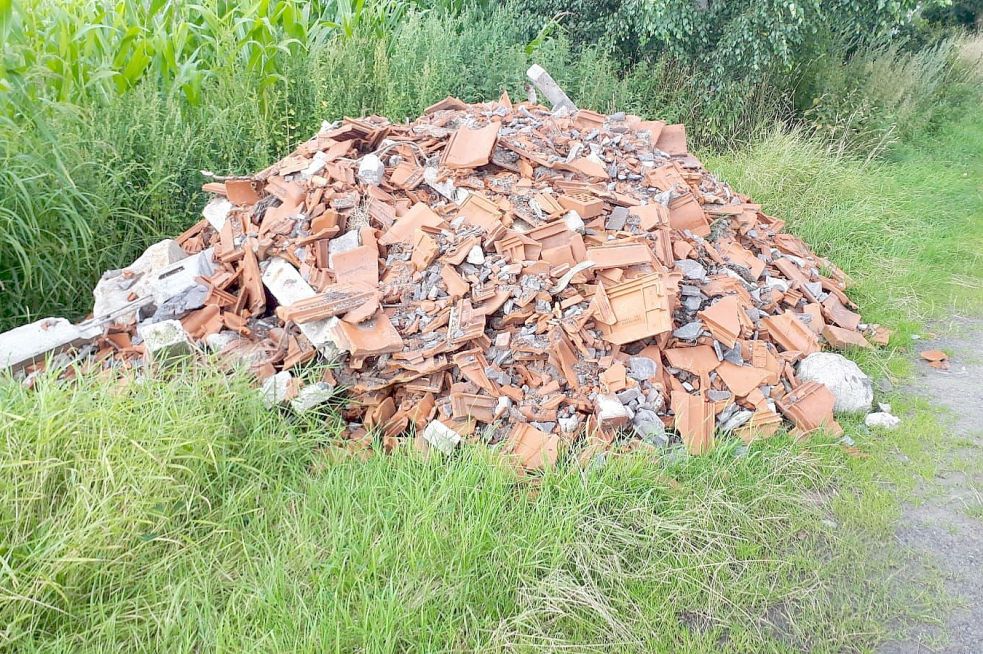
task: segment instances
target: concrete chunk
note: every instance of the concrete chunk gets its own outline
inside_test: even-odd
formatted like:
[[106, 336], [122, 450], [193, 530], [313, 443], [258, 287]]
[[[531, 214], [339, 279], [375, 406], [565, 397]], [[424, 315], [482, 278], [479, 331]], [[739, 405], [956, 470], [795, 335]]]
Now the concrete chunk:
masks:
[[334, 390], [332, 386], [326, 382], [321, 381], [301, 388], [296, 397], [290, 400], [290, 407], [297, 413], [304, 413], [329, 401], [333, 394]]
[[214, 197], [207, 203], [202, 212], [203, 216], [216, 231], [220, 231], [224, 226], [228, 216], [233, 207], [232, 203], [228, 199], [219, 197]]
[[[273, 258], [262, 275], [263, 283], [280, 305], [288, 305], [312, 297], [316, 294], [314, 290], [303, 278], [294, 266], [283, 258]], [[330, 360], [338, 357], [339, 351], [333, 340], [332, 328], [338, 321], [337, 317], [297, 324], [300, 331], [322, 355]]]
[[430, 446], [447, 455], [451, 455], [462, 439], [459, 434], [438, 420], [433, 420], [428, 424], [423, 433], [423, 437]]
[[69, 348], [85, 344], [101, 334], [101, 327], [91, 322], [75, 325], [63, 318], [55, 317], [40, 320], [0, 334], [0, 371], [7, 369], [16, 370], [42, 359], [49, 354], [57, 354]]
[[162, 362], [168, 359], [189, 354], [193, 351], [193, 344], [179, 320], [166, 320], [161, 322], [143, 323], [137, 326], [137, 333], [143, 341], [147, 356], [151, 361]]
[[[131, 302], [133, 298], [140, 298], [151, 295], [151, 279], [158, 272], [186, 258], [188, 254], [172, 239], [166, 239], [147, 248], [142, 255], [126, 268], [106, 271], [93, 291], [94, 299], [93, 316], [97, 319], [117, 312]], [[138, 320], [138, 310], [115, 316], [118, 322], [130, 324]]]
[[541, 93], [545, 96], [552, 106], [554, 112], [562, 110], [572, 113], [578, 111], [577, 107], [570, 99], [550, 75], [547, 71], [536, 63], [527, 70], [527, 77]]
[[284, 405], [291, 400], [292, 385], [293, 377], [289, 371], [281, 371], [267, 378], [263, 383], [260, 392], [265, 406], [269, 408], [276, 406]]

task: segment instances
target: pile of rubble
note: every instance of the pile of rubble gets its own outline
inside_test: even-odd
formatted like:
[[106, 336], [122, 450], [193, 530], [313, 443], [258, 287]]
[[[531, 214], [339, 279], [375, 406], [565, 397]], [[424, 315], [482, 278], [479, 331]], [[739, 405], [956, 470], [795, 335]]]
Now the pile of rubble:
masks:
[[787, 418], [800, 436], [823, 427], [835, 433], [834, 396], [823, 384], [797, 380], [795, 362], [822, 349], [886, 343], [888, 330], [863, 323], [844, 291], [847, 281], [841, 270], [782, 229], [784, 224], [710, 174], [688, 153], [684, 126], [576, 109], [540, 68], [531, 74], [554, 108], [508, 99], [473, 105], [448, 97], [410, 124], [393, 124], [377, 116], [328, 124], [283, 160], [249, 177], [212, 178], [203, 188], [214, 195], [200, 221], [176, 239], [155, 244], [128, 268], [106, 273], [95, 290], [94, 318], [77, 325], [51, 318], [0, 335], [0, 363], [30, 377], [56, 351], [87, 368], [134, 367], [201, 350], [218, 352], [220, 361], [250, 368], [269, 403], [305, 412], [347, 389], [343, 414], [350, 443], [362, 447], [379, 437], [388, 450], [408, 441], [447, 452], [463, 440], [499, 443], [529, 469], [552, 463], [563, 446], [582, 441], [590, 453], [609, 447], [663, 446], [677, 435], [694, 455], [712, 449], [716, 432], [750, 439], [773, 434]]

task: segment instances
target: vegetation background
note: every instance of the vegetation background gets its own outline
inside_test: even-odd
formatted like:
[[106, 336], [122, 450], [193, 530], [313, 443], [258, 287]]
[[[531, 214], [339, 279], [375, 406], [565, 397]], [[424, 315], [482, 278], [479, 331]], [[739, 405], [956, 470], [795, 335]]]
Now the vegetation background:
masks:
[[[887, 624], [929, 612], [932, 578], [909, 592], [888, 586], [895, 554], [882, 546], [898, 513], [899, 493], [932, 472], [939, 427], [923, 405], [889, 394], [906, 427], [887, 437], [846, 419], [865, 456], [853, 458], [829, 438], [796, 443], [783, 436], [746, 448], [728, 441], [709, 457], [657, 456], [613, 460], [597, 471], [564, 466], [530, 482], [519, 482], [487, 452], [469, 450], [448, 461], [410, 456], [350, 458], [331, 442], [337, 419], [331, 412], [300, 418], [266, 411], [244, 377], [182, 367], [152, 378], [37, 379], [33, 389], [0, 379], [0, 651], [261, 651], [862, 651], [883, 638]], [[549, 69], [580, 106], [684, 122], [705, 163], [847, 269], [866, 318], [898, 329], [891, 348], [859, 359], [868, 372], [892, 376], [905, 373], [904, 344], [923, 318], [951, 305], [979, 307], [983, 160], [983, 114], [979, 107], [981, 40], [961, 31], [979, 21], [979, 1], [532, 0], [520, 3], [384, 0], [220, 2], [0, 0], [0, 330], [48, 314], [79, 318], [91, 308], [90, 290], [103, 270], [128, 264], [144, 247], [197, 221], [204, 203], [199, 170], [247, 174], [282, 156], [327, 120], [378, 112], [399, 120], [450, 94], [475, 102], [508, 93], [524, 98], [524, 70], [534, 61]]]
[[[536, 0], [514, 4], [457, 0], [289, 0], [177, 2], [162, 0], [0, 0], [0, 292], [0, 329], [53, 313], [78, 318], [90, 307], [86, 292], [104, 270], [127, 264], [151, 241], [179, 233], [194, 221], [203, 202], [200, 169], [248, 174], [285, 154], [326, 120], [376, 113], [402, 120], [450, 93], [471, 102], [497, 96], [503, 89], [523, 98], [524, 71], [532, 61], [544, 64], [582, 106], [686, 121], [695, 146], [721, 151], [747, 144], [779, 123], [816, 134], [836, 149], [875, 158], [893, 142], [922, 130], [960, 98], [956, 43], [950, 33], [913, 12], [925, 2], [840, 0], [716, 2], [685, 0]], [[948, 11], [937, 19], [956, 20], [955, 7], [933, 0], [926, 6]]]

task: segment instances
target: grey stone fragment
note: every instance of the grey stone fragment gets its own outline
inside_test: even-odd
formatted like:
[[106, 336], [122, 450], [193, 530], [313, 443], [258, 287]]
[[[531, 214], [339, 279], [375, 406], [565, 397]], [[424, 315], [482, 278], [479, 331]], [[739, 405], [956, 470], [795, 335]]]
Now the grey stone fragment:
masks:
[[630, 402], [639, 398], [641, 394], [638, 388], [629, 388], [617, 393], [616, 394], [619, 400], [623, 404], [627, 404]]
[[459, 434], [438, 420], [432, 420], [426, 427], [423, 434], [423, 438], [430, 446], [446, 455], [451, 455], [462, 439]]
[[682, 259], [675, 262], [675, 266], [683, 275], [687, 279], [699, 281], [704, 281], [707, 277], [707, 272], [703, 265], [696, 261], [691, 259]]
[[384, 177], [385, 169], [384, 163], [374, 154], [366, 154], [360, 161], [357, 175], [360, 181], [368, 185], [377, 186], [381, 184]]
[[865, 425], [869, 427], [874, 427], [889, 430], [894, 430], [900, 425], [901, 421], [899, 418], [887, 412], [880, 411], [868, 414], [865, 418]]
[[822, 290], [822, 286], [820, 282], [805, 282], [804, 286], [814, 297], [818, 297], [823, 294]]
[[814, 381], [825, 385], [835, 397], [834, 411], [838, 413], [851, 413], [866, 412], [871, 408], [873, 399], [873, 385], [871, 380], [854, 362], [839, 354], [828, 352], [818, 352], [809, 355], [798, 364], [796, 375], [800, 382]]
[[261, 396], [265, 406], [269, 408], [286, 404], [291, 384], [293, 377], [289, 371], [281, 371], [267, 378], [263, 383], [260, 390]]
[[290, 401], [291, 409], [300, 414], [308, 411], [329, 401], [333, 394], [333, 387], [324, 381], [305, 386], [299, 390], [297, 396]]
[[695, 341], [703, 331], [703, 326], [701, 321], [697, 320], [688, 323], [680, 327], [673, 332], [674, 337], [682, 340]]
[[687, 296], [683, 302], [684, 305], [688, 311], [692, 312], [696, 311], [700, 309], [702, 305], [702, 299], [698, 296]]
[[658, 363], [647, 357], [636, 356], [629, 358], [629, 364], [627, 374], [629, 377], [637, 381], [644, 381], [657, 374], [658, 374]]
[[731, 431], [743, 425], [749, 421], [753, 415], [753, 412], [749, 410], [743, 409], [738, 411], [737, 411], [725, 422], [719, 427], [723, 431]]
[[658, 447], [664, 447], [668, 445], [668, 438], [666, 434], [664, 424], [655, 412], [647, 409], [639, 409], [635, 414], [632, 421], [634, 430], [641, 440]]
[[617, 231], [623, 229], [626, 223], [629, 213], [627, 208], [618, 206], [614, 208], [605, 223], [605, 228], [609, 230], [613, 230]]
[[708, 399], [714, 402], [717, 402], [727, 400], [731, 398], [732, 394], [728, 391], [719, 390], [715, 389], [709, 389], [707, 392]]

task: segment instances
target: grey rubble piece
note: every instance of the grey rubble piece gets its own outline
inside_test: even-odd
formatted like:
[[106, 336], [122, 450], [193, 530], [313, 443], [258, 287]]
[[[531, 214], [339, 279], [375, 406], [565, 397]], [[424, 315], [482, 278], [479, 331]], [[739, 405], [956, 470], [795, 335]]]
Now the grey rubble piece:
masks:
[[549, 74], [547, 71], [537, 64], [533, 64], [527, 71], [527, 77], [533, 84], [547, 99], [553, 108], [554, 112], [563, 109], [572, 113], [578, 111], [577, 107]]
[[[303, 278], [297, 269], [284, 259], [278, 257], [271, 260], [262, 275], [263, 283], [280, 305], [287, 306], [316, 295], [315, 291]], [[332, 339], [331, 328], [337, 321], [336, 317], [297, 324], [299, 330], [322, 355], [331, 360], [337, 357], [339, 352]]]
[[[98, 318], [118, 313], [120, 309], [131, 303], [131, 297], [141, 298], [152, 294], [151, 280], [156, 273], [188, 257], [187, 253], [172, 239], [165, 239], [149, 247], [131, 264], [124, 268], [105, 272], [93, 291], [94, 300], [93, 317]], [[124, 323], [131, 324], [138, 320], [137, 310], [117, 315], [117, 321]]]
[[49, 354], [57, 354], [69, 348], [85, 344], [101, 335], [103, 324], [99, 321], [88, 321], [75, 326], [66, 319], [58, 317], [49, 317], [21, 326], [0, 334], [0, 371], [8, 369], [15, 371], [40, 360]]
[[[149, 280], [149, 286], [159, 313], [163, 313], [164, 318], [178, 318], [190, 311], [204, 306], [208, 291], [207, 287], [198, 282], [198, 277], [206, 277], [212, 275], [214, 271], [213, 249], [209, 248], [201, 252], [178, 261], [154, 273]], [[158, 320], [162, 316], [157, 314]]]
[[430, 446], [446, 455], [450, 455], [461, 441], [462, 437], [455, 431], [438, 420], [432, 420], [426, 427], [423, 433], [423, 438]]
[[374, 154], [367, 154], [360, 160], [357, 174], [359, 179], [366, 184], [374, 186], [380, 186], [384, 177], [385, 167], [382, 161]]
[[835, 398], [834, 413], [854, 413], [870, 411], [873, 399], [873, 385], [871, 380], [854, 362], [839, 354], [828, 352], [818, 352], [809, 355], [798, 364], [795, 376], [802, 382], [813, 381], [823, 384], [831, 391]]
[[203, 216], [216, 231], [221, 231], [224, 226], [228, 216], [233, 207], [232, 203], [227, 199], [223, 197], [213, 197], [205, 206], [202, 211]]
[[147, 357], [152, 361], [161, 362], [173, 357], [189, 354], [193, 351], [193, 345], [185, 329], [178, 320], [165, 320], [159, 322], [149, 323], [145, 322], [137, 325], [137, 333], [143, 341]]
[[334, 389], [329, 383], [321, 381], [301, 388], [296, 397], [290, 400], [290, 406], [296, 413], [301, 414], [306, 412], [329, 401], [333, 394]]
[[865, 425], [868, 427], [874, 427], [889, 430], [894, 430], [901, 424], [901, 419], [887, 412], [882, 411], [868, 414], [865, 418]]
[[293, 378], [292, 374], [288, 371], [281, 371], [267, 378], [263, 383], [260, 391], [264, 404], [268, 408], [287, 404]]

